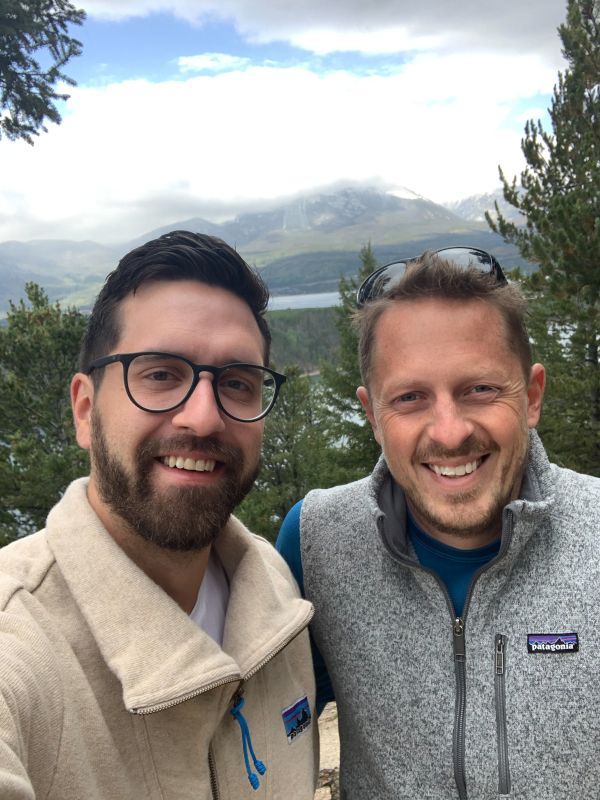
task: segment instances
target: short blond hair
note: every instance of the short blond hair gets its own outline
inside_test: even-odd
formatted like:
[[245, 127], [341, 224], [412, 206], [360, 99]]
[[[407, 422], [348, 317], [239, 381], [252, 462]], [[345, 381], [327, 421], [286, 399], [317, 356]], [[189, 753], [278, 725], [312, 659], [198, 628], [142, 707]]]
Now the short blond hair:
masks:
[[354, 312], [353, 324], [358, 336], [358, 351], [360, 368], [363, 384], [368, 387], [372, 369], [372, 357], [375, 344], [377, 324], [384, 311], [398, 303], [422, 299], [465, 300], [480, 300], [488, 303], [498, 311], [503, 321], [508, 347], [519, 359], [525, 376], [528, 381], [532, 364], [531, 345], [526, 325], [527, 302], [522, 292], [515, 284], [498, 282], [495, 277], [474, 267], [465, 269], [429, 251], [408, 266], [403, 276], [388, 293], [379, 298], [369, 302]]

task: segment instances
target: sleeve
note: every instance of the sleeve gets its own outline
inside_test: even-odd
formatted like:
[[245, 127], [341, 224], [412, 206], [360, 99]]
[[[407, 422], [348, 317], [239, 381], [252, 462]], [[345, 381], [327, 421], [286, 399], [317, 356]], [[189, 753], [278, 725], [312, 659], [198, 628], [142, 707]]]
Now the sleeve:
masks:
[[[300, 501], [293, 506], [284, 519], [276, 541], [276, 548], [289, 565], [303, 596], [305, 596], [300, 544], [300, 521], [302, 502]], [[317, 692], [316, 707], [319, 715], [327, 703], [335, 699], [329, 675], [323, 658], [315, 643], [311, 634], [311, 645]]]
[[50, 787], [58, 754], [58, 743], [62, 722], [57, 687], [51, 686], [46, 678], [52, 657], [39, 639], [31, 636], [31, 631], [26, 631], [27, 641], [24, 640], [21, 622], [16, 615], [0, 613], [0, 799], [5, 800], [35, 800], [36, 796], [45, 796]]

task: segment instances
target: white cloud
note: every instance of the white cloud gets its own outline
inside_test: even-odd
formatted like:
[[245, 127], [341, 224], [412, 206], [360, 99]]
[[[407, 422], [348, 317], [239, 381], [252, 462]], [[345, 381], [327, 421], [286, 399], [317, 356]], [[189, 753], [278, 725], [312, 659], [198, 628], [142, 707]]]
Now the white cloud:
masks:
[[201, 72], [208, 72], [215, 73], [238, 70], [242, 69], [250, 63], [250, 59], [231, 55], [224, 53], [203, 53], [203, 54], [191, 56], [181, 56], [177, 61], [182, 73]]
[[[284, 68], [270, 61], [256, 67], [248, 58], [221, 52], [181, 55], [177, 60], [180, 79], [153, 83], [147, 80], [115, 82], [108, 64], [101, 85], [71, 87], [62, 125], [40, 136], [33, 148], [19, 142], [0, 141], [0, 239], [45, 237], [123, 239], [164, 224], [195, 216], [218, 219], [269, 200], [342, 181], [375, 181], [405, 187], [438, 202], [492, 190], [498, 183], [498, 163], [510, 178], [522, 168], [520, 145], [524, 119], [546, 117], [543, 108], [555, 82], [561, 54], [556, 28], [564, 16], [564, 0], [504, 0], [503, 4], [468, 0], [371, 0], [304, 0], [301, 7], [287, 0], [86, 0], [82, 4], [91, 15], [114, 20], [166, 11], [197, 24], [216, 19], [232, 22], [248, 41], [263, 44], [279, 40], [316, 54], [349, 53], [385, 56], [389, 66], [378, 73], [359, 75], [359, 71], [315, 72], [305, 65]], [[359, 58], [353, 63], [365, 69], [371, 62]]]
[[[90, 14], [103, 18], [119, 19], [159, 12], [167, 12], [199, 24], [208, 19], [220, 19], [233, 22], [241, 33], [252, 41], [263, 43], [285, 41], [318, 53], [350, 51], [387, 53], [427, 48], [434, 42], [454, 48], [497, 50], [508, 52], [542, 52], [556, 65], [560, 62], [556, 30], [565, 17], [565, 0], [505, 0], [501, 3], [476, 0], [419, 0], [370, 0], [304, 0], [300, 6], [296, 0], [192, 0], [84, 0], [81, 4]], [[396, 50], [388, 31], [398, 31]]]
[[40, 237], [117, 240], [140, 234], [156, 226], [198, 215], [213, 217], [244, 206], [343, 180], [378, 180], [407, 187], [438, 202], [492, 189], [498, 184], [497, 165], [501, 163], [508, 177], [520, 171], [522, 124], [513, 118], [513, 108], [536, 103], [551, 90], [556, 73], [536, 55], [464, 54], [436, 57], [425, 53], [392, 74], [359, 76], [340, 71], [319, 75], [304, 68], [254, 67], [157, 83], [138, 79], [96, 88], [73, 87], [62, 125], [41, 136], [33, 148], [21, 143], [1, 141], [2, 185], [0, 192], [0, 239]]
[[[441, 43], [443, 37], [431, 35], [413, 36], [407, 27], [394, 27], [383, 29], [369, 29], [355, 30], [351, 29], [333, 30], [329, 28], [308, 28], [290, 32], [285, 36], [291, 44], [301, 49], [321, 55], [344, 52], [354, 52], [366, 55], [379, 55], [396, 54], [408, 51], [430, 49]], [[258, 41], [265, 41], [265, 34], [250, 37]]]

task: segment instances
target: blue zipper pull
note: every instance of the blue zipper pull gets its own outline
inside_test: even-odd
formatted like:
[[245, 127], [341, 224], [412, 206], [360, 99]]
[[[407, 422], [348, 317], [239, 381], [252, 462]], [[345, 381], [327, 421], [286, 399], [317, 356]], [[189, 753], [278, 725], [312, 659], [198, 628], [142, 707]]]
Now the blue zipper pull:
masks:
[[241, 695], [236, 695], [237, 701], [234, 697], [234, 705], [229, 711], [236, 720], [240, 727], [242, 738], [244, 761], [248, 779], [253, 789], [256, 790], [260, 787], [260, 781], [257, 775], [251, 770], [248, 754], [249, 750], [256, 770], [262, 776], [266, 771], [266, 767], [263, 762], [256, 758], [253, 748], [249, 728], [246, 720], [241, 711], [245, 703], [245, 701]]

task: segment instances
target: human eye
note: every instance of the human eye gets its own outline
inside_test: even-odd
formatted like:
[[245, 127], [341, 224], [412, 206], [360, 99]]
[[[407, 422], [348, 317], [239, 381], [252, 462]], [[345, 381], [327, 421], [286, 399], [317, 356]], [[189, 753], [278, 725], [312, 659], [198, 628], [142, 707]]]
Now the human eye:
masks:
[[189, 366], [181, 360], [174, 357], [152, 355], [138, 356], [130, 366], [130, 379], [138, 385], [143, 385], [148, 389], [156, 388], [160, 390], [178, 385], [189, 380]]
[[487, 384], [477, 384], [469, 388], [466, 394], [470, 397], [474, 397], [484, 399], [490, 399], [498, 393], [498, 388]]
[[261, 381], [261, 376], [258, 371], [250, 367], [232, 367], [222, 373], [219, 380], [219, 392], [235, 399], [251, 398], [260, 393]]
[[150, 371], [145, 374], [145, 379], [149, 381], [160, 382], [166, 382], [170, 380], [176, 379], [175, 374], [165, 369], [161, 370], [157, 369], [156, 370]]
[[412, 391], [403, 391], [393, 396], [391, 403], [391, 407], [398, 413], [411, 413], [418, 410], [423, 406], [424, 398], [423, 392], [414, 390]]
[[402, 404], [405, 403], [412, 403], [418, 400], [419, 396], [417, 392], [407, 392], [400, 395], [399, 396], [396, 401]]
[[248, 392], [252, 391], [252, 386], [246, 381], [238, 377], [228, 377], [228, 378], [220, 382], [220, 388], [240, 393]]

